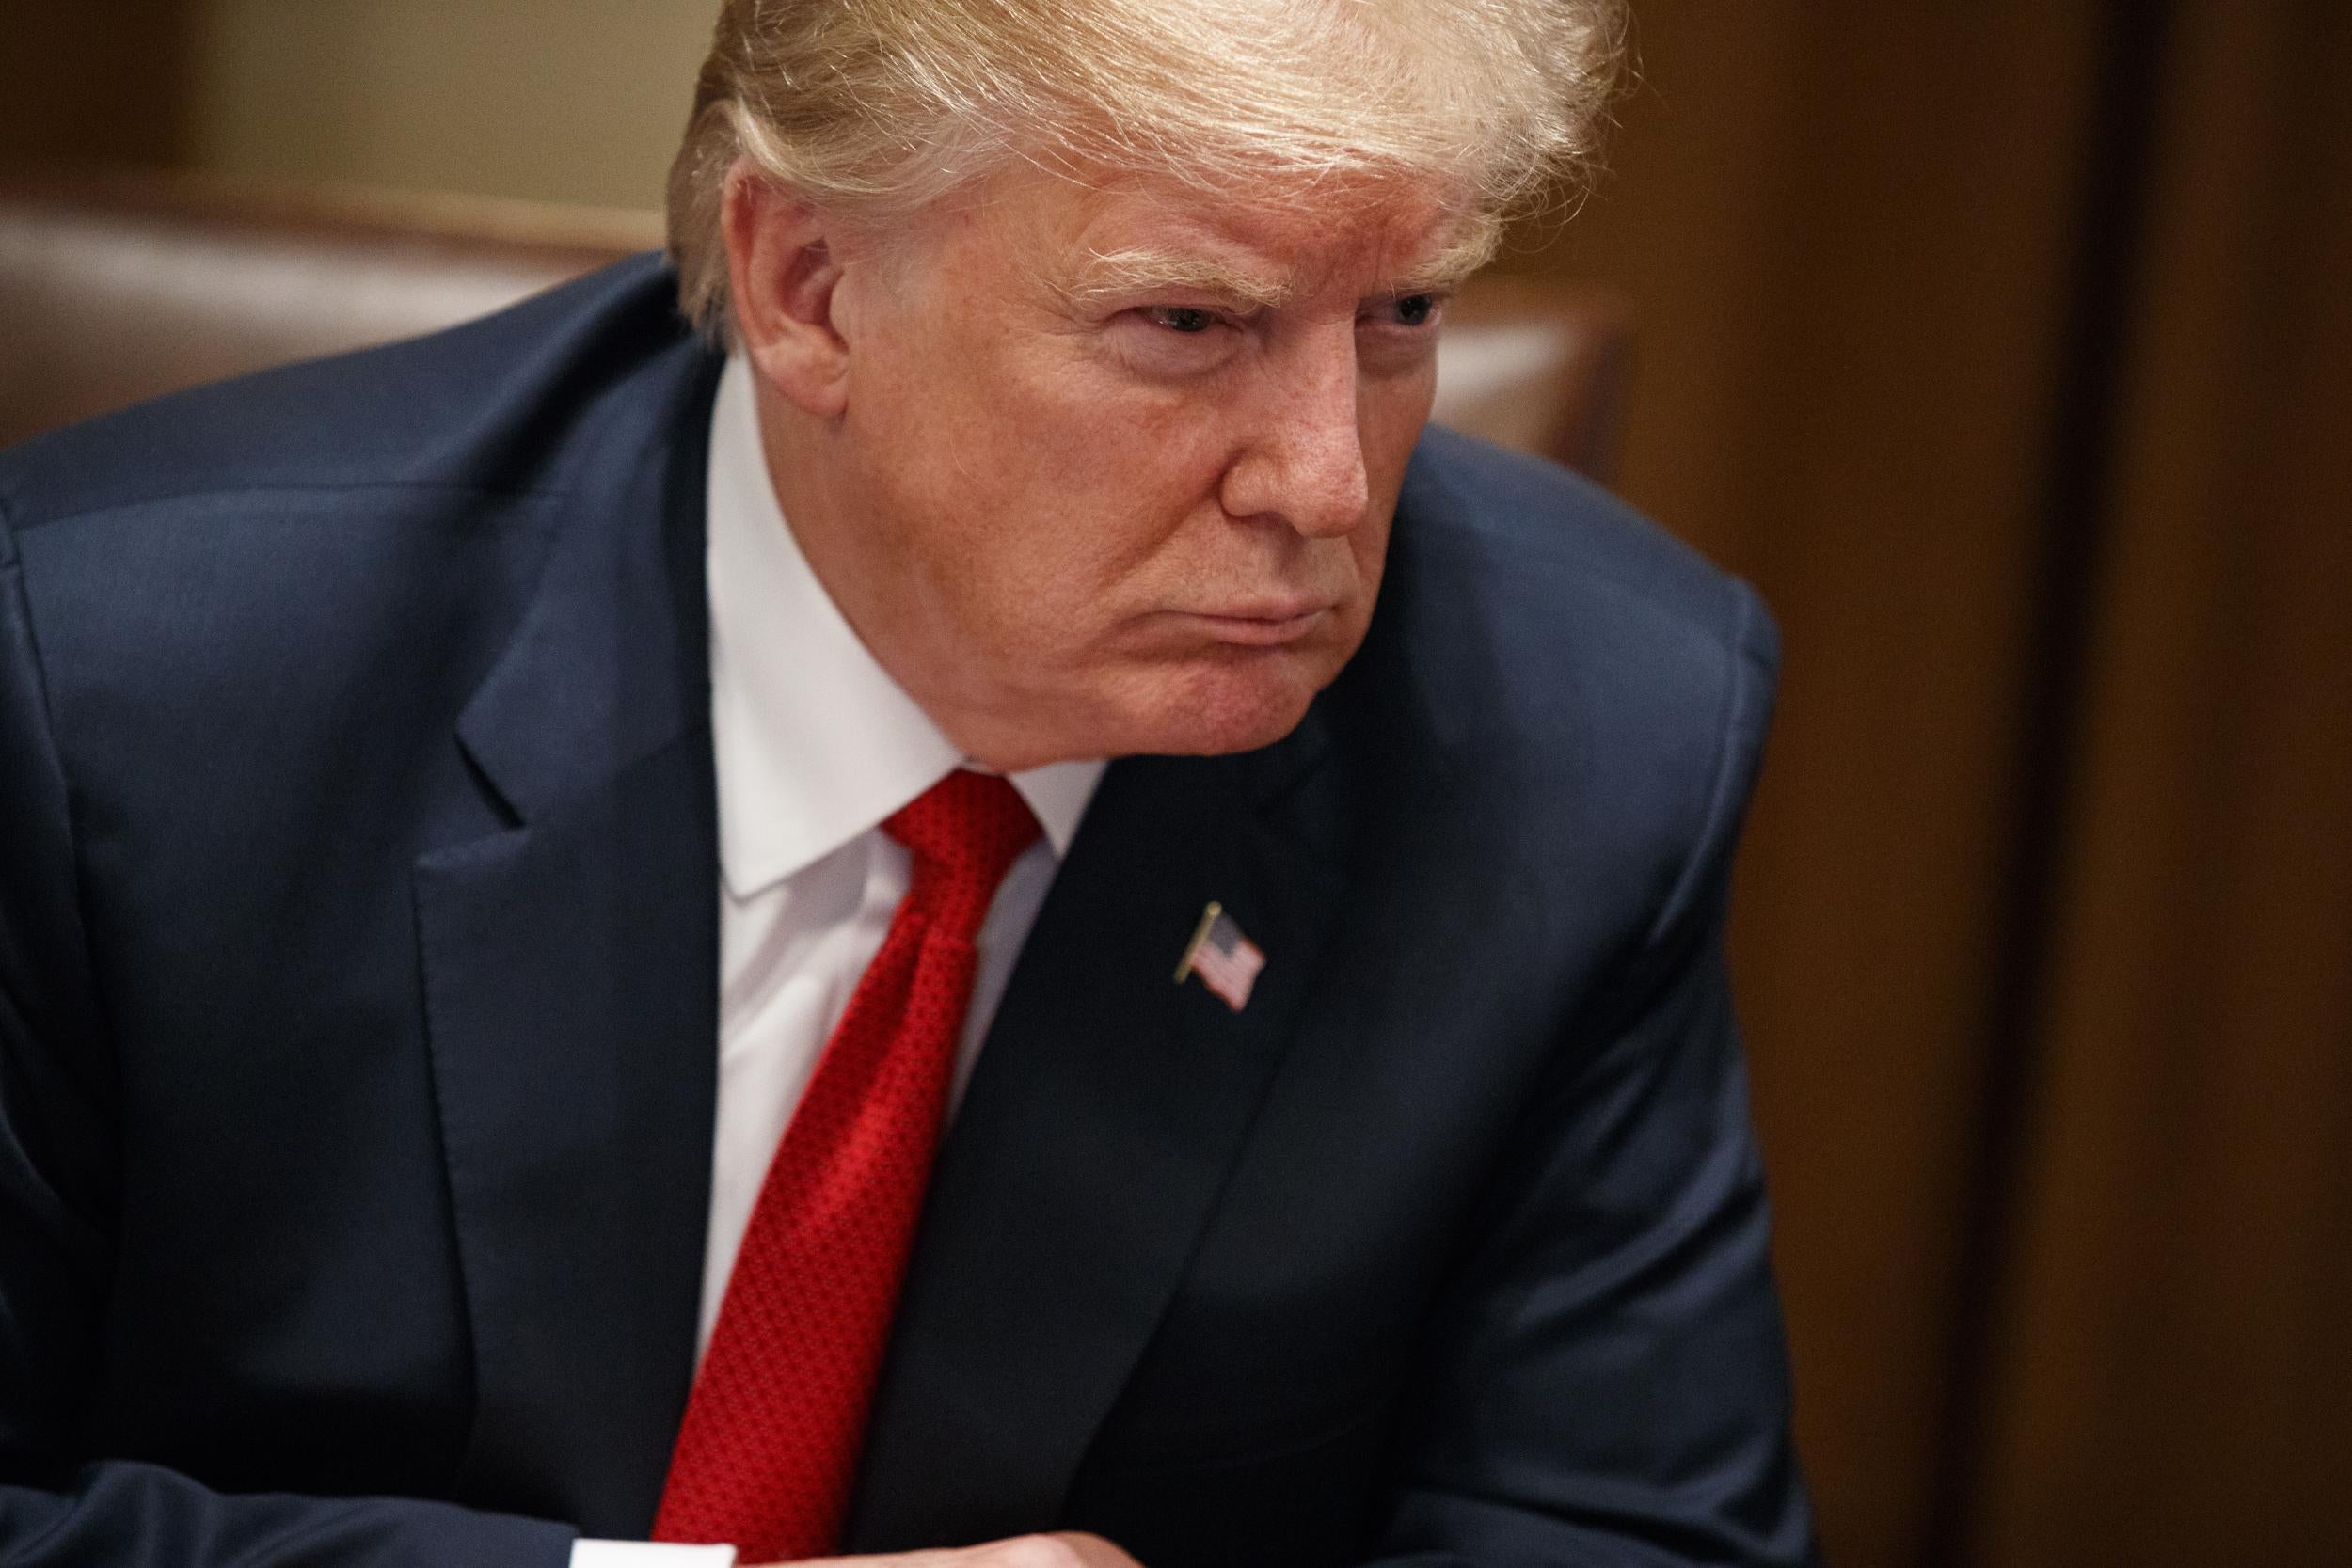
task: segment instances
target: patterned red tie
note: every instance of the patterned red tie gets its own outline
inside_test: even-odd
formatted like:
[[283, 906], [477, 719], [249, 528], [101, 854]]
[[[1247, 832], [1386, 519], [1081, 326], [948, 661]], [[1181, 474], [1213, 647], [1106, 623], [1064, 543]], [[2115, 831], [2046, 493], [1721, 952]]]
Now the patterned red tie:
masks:
[[862, 977], [790, 1120], [756, 1200], [675, 1447], [653, 1538], [682, 1543], [734, 1543], [747, 1565], [823, 1556], [834, 1548], [936, 1143], [976, 967], [975, 938], [1004, 873], [1041, 832], [1033, 816], [1006, 779], [959, 769], [888, 819], [883, 829], [912, 851], [912, 880], [879, 952]]

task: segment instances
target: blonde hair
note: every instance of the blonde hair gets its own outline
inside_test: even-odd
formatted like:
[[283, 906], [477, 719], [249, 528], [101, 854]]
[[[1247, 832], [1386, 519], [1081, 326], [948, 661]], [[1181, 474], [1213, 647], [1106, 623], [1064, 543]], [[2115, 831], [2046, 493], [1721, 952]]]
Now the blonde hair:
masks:
[[1624, 0], [726, 0], [668, 189], [668, 231], [684, 312], [708, 334], [726, 336], [729, 287], [721, 225], [727, 175], [741, 159], [815, 204], [884, 226], [1017, 159], [1069, 171], [1162, 174], [1210, 192], [1308, 190], [1337, 176], [1416, 174], [1457, 182], [1483, 214], [1498, 217], [1581, 182], [1593, 164], [1624, 40]]

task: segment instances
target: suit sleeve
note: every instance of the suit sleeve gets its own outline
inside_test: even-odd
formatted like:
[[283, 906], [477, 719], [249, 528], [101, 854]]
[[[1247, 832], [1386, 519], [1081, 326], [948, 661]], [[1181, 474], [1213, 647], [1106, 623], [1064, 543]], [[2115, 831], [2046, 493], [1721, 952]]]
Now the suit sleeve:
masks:
[[70, 811], [70, 786], [52, 736], [13, 532], [0, 515], [0, 1568], [563, 1568], [575, 1532], [564, 1527], [413, 1499], [223, 1496], [170, 1470], [79, 1452], [77, 1412], [95, 1365], [112, 1255], [116, 1170], [113, 1073], [85, 935]]
[[1782, 1324], [1768, 1253], [1768, 1215], [1722, 946], [1730, 863], [1770, 718], [1777, 640], [1755, 595], [1738, 587], [1719, 767], [1686, 861], [1637, 954], [1588, 1019], [1567, 1024], [1552, 1080], [1522, 1120], [1489, 1192], [1473, 1250], [1433, 1323], [1380, 1559], [1381, 1568], [1630, 1568], [1724, 1564], [1776, 1568], [1814, 1561], [1811, 1518], [1789, 1439], [1790, 1398]]

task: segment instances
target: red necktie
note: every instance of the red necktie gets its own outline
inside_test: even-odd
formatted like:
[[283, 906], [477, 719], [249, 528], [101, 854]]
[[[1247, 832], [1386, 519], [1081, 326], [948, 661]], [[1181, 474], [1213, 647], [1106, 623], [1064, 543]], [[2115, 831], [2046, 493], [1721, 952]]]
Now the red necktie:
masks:
[[959, 769], [882, 824], [912, 854], [911, 886], [827, 1045], [761, 1186], [676, 1441], [653, 1537], [658, 1541], [735, 1544], [747, 1565], [828, 1555], [835, 1544], [936, 1143], [976, 967], [975, 939], [1002, 876], [1041, 830], [1015, 789], [1002, 778]]

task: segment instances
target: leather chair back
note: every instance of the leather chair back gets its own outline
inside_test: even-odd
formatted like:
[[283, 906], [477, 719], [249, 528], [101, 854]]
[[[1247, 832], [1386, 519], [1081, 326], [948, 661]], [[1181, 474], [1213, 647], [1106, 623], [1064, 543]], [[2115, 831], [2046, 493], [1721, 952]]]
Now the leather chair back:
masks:
[[[475, 316], [631, 252], [660, 245], [659, 223], [650, 215], [509, 202], [327, 191], [253, 191], [157, 176], [0, 175], [0, 447], [72, 420], [200, 382], [428, 331]], [[1456, 300], [1440, 347], [1438, 420], [1563, 461], [1606, 482], [1611, 474], [1628, 366], [1626, 313], [1611, 297], [1547, 280], [1482, 277]]]

